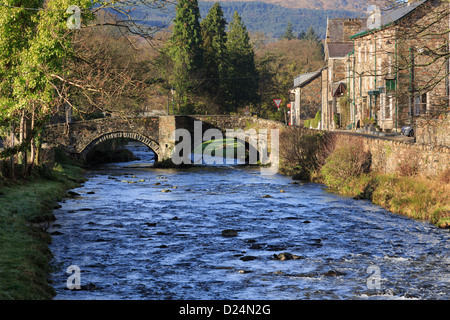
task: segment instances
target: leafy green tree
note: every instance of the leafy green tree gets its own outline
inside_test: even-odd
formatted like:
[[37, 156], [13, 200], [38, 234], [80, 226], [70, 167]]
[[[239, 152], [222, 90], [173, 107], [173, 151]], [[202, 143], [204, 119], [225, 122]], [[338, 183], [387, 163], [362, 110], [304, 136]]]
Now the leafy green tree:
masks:
[[0, 123], [5, 127], [11, 127], [10, 131], [14, 134], [18, 133], [19, 144], [3, 153], [2, 157], [13, 155], [19, 151], [23, 151], [21, 161], [26, 163], [27, 157], [25, 151], [31, 144], [31, 164], [35, 157], [34, 139], [47, 118], [53, 110], [61, 77], [57, 74], [61, 74], [65, 60], [71, 55], [71, 47], [70, 43], [73, 30], [68, 28], [67, 20], [70, 14], [65, 12], [70, 5], [76, 5], [81, 8], [88, 9], [92, 6], [91, 1], [87, 0], [57, 0], [39, 1], [35, 0], [21, 1], [14, 0], [10, 1], [1, 0], [3, 5], [0, 9]]
[[170, 46], [169, 53], [173, 61], [173, 66], [172, 81], [173, 85], [176, 90], [176, 97], [178, 105], [185, 107], [191, 104], [192, 95], [197, 91], [200, 86], [196, 79], [201, 79], [201, 74], [203, 63], [203, 52], [202, 43], [200, 21], [199, 23], [200, 15], [197, 0], [180, 0], [177, 5], [176, 10], [176, 16], [174, 20], [173, 32], [170, 41]]
[[219, 104], [224, 104], [225, 97], [224, 94], [226, 90], [224, 86], [223, 80], [226, 76], [227, 70], [227, 36], [226, 29], [227, 23], [224, 18], [224, 14], [222, 8], [219, 3], [215, 3], [211, 8], [205, 19], [202, 20], [201, 24], [205, 66], [205, 76], [206, 80], [204, 84], [205, 90], [210, 98]]
[[258, 74], [255, 63], [255, 54], [249, 38], [247, 30], [239, 14], [235, 12], [229, 27], [227, 47], [229, 58], [229, 63], [227, 84], [228, 92], [228, 112], [234, 112], [243, 107], [250, 104], [254, 104], [258, 102]]

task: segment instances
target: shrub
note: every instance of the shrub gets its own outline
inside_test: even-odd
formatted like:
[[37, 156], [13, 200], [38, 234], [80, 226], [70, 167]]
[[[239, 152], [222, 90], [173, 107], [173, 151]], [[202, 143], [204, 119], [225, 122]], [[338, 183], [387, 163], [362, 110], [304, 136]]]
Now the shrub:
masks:
[[321, 170], [325, 183], [329, 186], [337, 188], [341, 187], [349, 178], [356, 177], [363, 173], [368, 173], [370, 169], [371, 161], [370, 153], [364, 151], [363, 143], [360, 139], [353, 137], [339, 138], [339, 140], [333, 152], [327, 158]]
[[397, 165], [396, 172], [401, 176], [414, 176], [418, 174], [419, 172], [419, 158], [416, 153], [410, 152], [405, 153], [407, 154], [402, 154], [400, 157], [400, 161]]
[[447, 168], [440, 174], [439, 178], [441, 182], [448, 184], [450, 183], [450, 167], [448, 168]]
[[323, 140], [323, 134], [320, 132], [312, 134], [308, 133], [308, 131], [298, 127], [290, 127], [281, 133], [280, 140], [280, 149], [281, 171], [287, 174], [294, 175], [299, 179], [303, 179], [308, 180], [312, 171], [316, 170], [318, 162], [317, 157], [319, 151]]

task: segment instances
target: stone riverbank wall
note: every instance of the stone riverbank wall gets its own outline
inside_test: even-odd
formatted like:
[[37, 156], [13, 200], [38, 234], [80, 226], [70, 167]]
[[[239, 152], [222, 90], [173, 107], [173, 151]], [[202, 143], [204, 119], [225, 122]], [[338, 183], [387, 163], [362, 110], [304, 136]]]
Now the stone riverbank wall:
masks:
[[354, 135], [350, 133], [338, 132], [333, 132], [336, 136], [344, 138], [352, 137], [352, 139], [360, 139], [366, 151], [370, 152], [372, 159], [371, 170], [387, 174], [400, 173], [401, 168], [409, 168], [411, 172], [422, 174], [428, 176], [432, 176], [437, 175], [449, 168], [450, 160], [450, 147], [442, 145], [432, 145], [420, 143], [412, 143], [402, 142], [374, 137], [370, 137], [362, 135]]

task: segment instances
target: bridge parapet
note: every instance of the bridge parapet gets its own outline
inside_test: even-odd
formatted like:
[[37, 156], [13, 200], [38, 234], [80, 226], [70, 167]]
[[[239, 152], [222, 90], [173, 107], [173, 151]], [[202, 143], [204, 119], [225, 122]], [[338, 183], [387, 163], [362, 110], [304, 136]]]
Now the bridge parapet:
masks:
[[192, 116], [164, 116], [121, 118], [105, 118], [75, 122], [68, 125], [62, 124], [47, 126], [44, 135], [44, 141], [54, 146], [62, 147], [68, 153], [76, 157], [84, 158], [88, 152], [100, 143], [109, 139], [128, 138], [142, 142], [154, 151], [159, 161], [171, 158], [175, 145], [175, 129], [185, 129], [194, 134], [194, 122], [201, 121], [202, 127], [202, 135], [208, 129], [214, 128], [223, 131], [240, 129], [246, 131], [251, 129], [260, 130], [265, 128], [268, 132], [268, 143], [270, 143], [270, 129], [281, 129], [286, 126], [279, 122], [258, 118], [246, 116], [218, 115], [194, 115]]

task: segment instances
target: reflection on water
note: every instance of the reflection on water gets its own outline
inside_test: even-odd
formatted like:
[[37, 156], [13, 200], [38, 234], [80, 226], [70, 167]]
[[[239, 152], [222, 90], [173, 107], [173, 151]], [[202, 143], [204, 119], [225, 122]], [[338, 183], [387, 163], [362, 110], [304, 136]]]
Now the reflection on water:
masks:
[[[153, 159], [144, 146], [134, 146], [133, 151], [142, 159], [131, 163], [110, 164], [89, 172], [89, 181], [76, 190], [81, 197], [65, 200], [55, 212], [57, 220], [50, 232], [56, 232], [51, 246], [57, 268], [53, 276], [57, 299], [450, 299], [449, 231], [435, 228], [430, 224], [395, 215], [369, 203], [339, 196], [325, 191], [322, 185], [307, 183], [294, 184], [290, 178], [281, 175], [267, 176], [259, 174], [259, 169], [239, 166], [196, 167], [187, 169], [157, 169], [147, 166]], [[66, 289], [67, 269], [71, 265], [80, 266], [82, 284], [95, 283], [95, 290], [70, 291]], [[223, 230], [233, 230], [229, 235]], [[278, 255], [286, 252], [292, 255]]]

